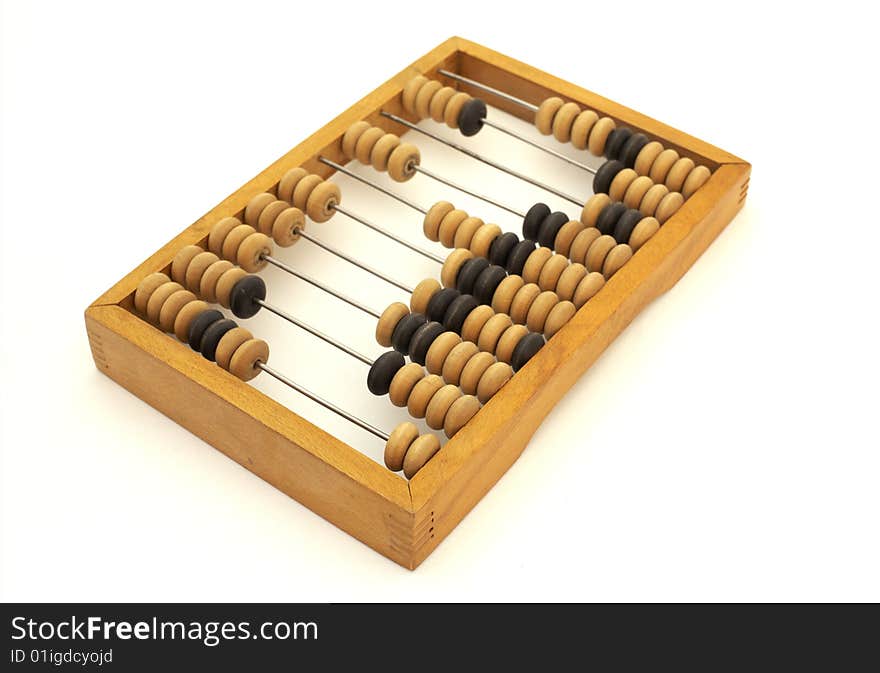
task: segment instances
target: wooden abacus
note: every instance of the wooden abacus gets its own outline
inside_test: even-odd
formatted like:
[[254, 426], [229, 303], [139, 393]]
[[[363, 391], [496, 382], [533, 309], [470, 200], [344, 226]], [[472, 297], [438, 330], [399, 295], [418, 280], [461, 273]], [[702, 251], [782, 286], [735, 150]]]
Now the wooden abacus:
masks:
[[[646, 304], [675, 284], [743, 205], [749, 181], [749, 163], [622, 106], [469, 41], [453, 37], [399, 73], [255, 177], [163, 247], [94, 302], [84, 315], [93, 356], [99, 370], [251, 471], [397, 563], [411, 569], [419, 565], [516, 460], [548, 411]], [[495, 108], [536, 124], [539, 132], [611, 160], [592, 172], [595, 195], [583, 201], [529, 176], [519, 175], [485, 155], [443, 140], [473, 157], [530, 181], [578, 205], [581, 218], [573, 220], [538, 203], [524, 213], [496, 203], [523, 218], [523, 238], [471, 216], [444, 200], [426, 208], [379, 184], [379, 190], [422, 213], [424, 235], [453, 250], [441, 257], [400, 240], [409, 248], [441, 264], [440, 280], [429, 278], [411, 288], [306, 231], [306, 218], [323, 223], [338, 211], [398, 241], [342, 202], [340, 190], [329, 178], [354, 159], [403, 183], [418, 172], [470, 193], [422, 165], [417, 145], [400, 138], [432, 133], [417, 122], [429, 118], [472, 136], [486, 125], [517, 136], [489, 117], [481, 94]], [[210, 306], [216, 302], [244, 320], [264, 307], [370, 366], [368, 387], [449, 436], [447, 443], [407, 422], [388, 434], [334, 405], [268, 365], [268, 345]], [[255, 274], [267, 264], [282, 268], [376, 318], [376, 341], [396, 349], [372, 360], [269, 302], [265, 283]], [[411, 300], [377, 312], [277, 259], [273, 247], [290, 245], [303, 238], [407, 291]], [[387, 442], [384, 466], [245, 383], [262, 370]]]

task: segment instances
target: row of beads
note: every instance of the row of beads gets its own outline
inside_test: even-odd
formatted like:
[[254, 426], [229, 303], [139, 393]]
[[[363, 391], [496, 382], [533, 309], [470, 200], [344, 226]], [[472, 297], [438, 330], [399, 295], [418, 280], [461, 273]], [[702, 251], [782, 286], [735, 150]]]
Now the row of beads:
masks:
[[422, 119], [430, 117], [437, 123], [445, 123], [451, 128], [458, 128], [461, 111], [472, 97], [449, 86], [444, 86], [438, 81], [429, 79], [419, 74], [406, 84], [402, 93], [402, 100], [403, 108], [410, 114]]
[[382, 172], [387, 171], [390, 177], [397, 182], [403, 182], [411, 178], [415, 173], [415, 168], [420, 162], [420, 152], [414, 144], [402, 142], [398, 136], [368, 122], [360, 120], [348, 128], [343, 136], [342, 143], [343, 154], [349, 159], [356, 158], [360, 163], [373, 166], [375, 170]]

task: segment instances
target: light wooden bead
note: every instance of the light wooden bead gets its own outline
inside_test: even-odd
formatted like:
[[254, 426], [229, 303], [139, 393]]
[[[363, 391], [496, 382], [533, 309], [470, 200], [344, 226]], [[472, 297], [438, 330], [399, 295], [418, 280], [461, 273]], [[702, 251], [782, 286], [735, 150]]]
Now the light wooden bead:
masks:
[[386, 443], [384, 454], [384, 461], [387, 468], [396, 472], [403, 469], [404, 458], [408, 449], [419, 436], [419, 431], [415, 424], [407, 421], [400, 424], [393, 430]]
[[492, 299], [491, 308], [498, 313], [510, 313], [513, 300], [516, 295], [525, 284], [524, 279], [518, 275], [509, 275], [498, 285]]
[[434, 434], [424, 434], [413, 441], [406, 453], [403, 464], [403, 469], [405, 476], [409, 479], [413, 478], [416, 474], [440, 449], [440, 441]]
[[560, 301], [552, 308], [546, 318], [543, 330], [545, 337], [549, 340], [576, 314], [577, 310], [572, 301]]
[[439, 123], [443, 123], [445, 109], [450, 99], [455, 95], [456, 91], [453, 87], [448, 86], [444, 86], [431, 98], [428, 112], [433, 121]]
[[309, 196], [306, 206], [306, 212], [313, 221], [320, 223], [325, 222], [331, 218], [335, 213], [335, 206], [341, 202], [341, 193], [339, 187], [335, 183], [328, 181], [323, 181], [314, 188]]
[[454, 402], [462, 396], [462, 392], [457, 385], [447, 384], [434, 394], [427, 406], [425, 417], [425, 421], [428, 426], [434, 430], [438, 430], [443, 428], [446, 415]]
[[579, 263], [571, 263], [565, 269], [560, 276], [556, 284], [555, 291], [561, 300], [571, 300], [580, 281], [586, 276], [588, 272], [585, 266]]
[[454, 129], [458, 128], [458, 119], [464, 105], [471, 99], [470, 95], [464, 92], [457, 92], [448, 102], [444, 111], [444, 121], [448, 127]]
[[479, 401], [483, 404], [487, 403], [510, 379], [513, 375], [513, 371], [509, 364], [505, 362], [493, 362], [485, 371], [478, 382], [476, 395]]
[[699, 165], [692, 170], [687, 177], [680, 191], [685, 199], [690, 198], [702, 185], [706, 183], [711, 176], [711, 172], [705, 165]]
[[160, 272], [156, 272], [145, 277], [137, 286], [134, 297], [134, 306], [138, 313], [145, 314], [148, 301], [150, 297], [156, 289], [166, 283], [170, 282], [170, 278], [165, 274]]
[[400, 302], [395, 302], [388, 306], [381, 315], [377, 323], [375, 337], [378, 344], [386, 348], [391, 346], [391, 339], [393, 332], [400, 320], [410, 313], [409, 308], [404, 304]]
[[588, 141], [588, 149], [594, 156], [602, 156], [604, 152], [606, 142], [611, 132], [615, 129], [616, 125], [614, 121], [608, 117], [601, 117], [592, 127]]
[[396, 134], [390, 133], [386, 133], [377, 141], [373, 147], [369, 157], [369, 162], [377, 171], [384, 172], [387, 168], [388, 162], [393, 151], [401, 144], [401, 140]]
[[367, 165], [371, 165], [371, 157], [372, 151], [377, 142], [387, 133], [383, 128], [376, 126], [372, 126], [363, 132], [359, 137], [355, 145], [354, 154], [354, 158], [362, 164]]
[[664, 149], [662, 144], [657, 141], [651, 141], [642, 148], [637, 156], [633, 167], [640, 176], [649, 176], [651, 168], [655, 160]]
[[173, 332], [175, 321], [180, 311], [186, 304], [196, 300], [195, 294], [188, 290], [183, 289], [171, 294], [163, 304], [160, 310], [158, 318], [158, 323], [163, 332]]
[[425, 373], [421, 365], [413, 362], [410, 362], [396, 372], [389, 386], [389, 399], [396, 407], [405, 407], [412, 391], [416, 384], [425, 377]]
[[662, 199], [670, 193], [668, 188], [663, 184], [654, 184], [648, 191], [643, 198], [639, 206], [640, 212], [646, 216], [653, 216]]
[[[356, 145], [361, 135], [371, 128], [372, 124], [363, 120], [354, 123], [347, 129], [342, 139], [342, 150], [344, 155], [349, 159], [355, 158], [355, 153]], [[287, 197], [283, 196], [279, 188], [279, 197], [291, 203], [293, 190], [291, 187], [290, 193]], [[298, 179], [302, 179], [306, 175], [301, 175]]]
[[627, 208], [637, 209], [645, 195], [654, 184], [649, 177], [642, 175], [631, 182], [624, 195], [623, 201]]
[[248, 340], [253, 339], [251, 332], [245, 328], [238, 326], [225, 333], [221, 338], [217, 345], [215, 352], [215, 362], [222, 368], [228, 372], [232, 356], [237, 349]]
[[420, 164], [420, 154], [417, 146], [404, 142], [393, 150], [388, 162], [388, 173], [391, 178], [398, 182], [404, 182], [411, 178], [416, 172], [414, 167]]
[[682, 188], [687, 177], [695, 167], [695, 162], [688, 157], [681, 157], [670, 169], [664, 182], [671, 192], [681, 192]]
[[575, 119], [581, 111], [580, 107], [576, 103], [568, 102], [561, 106], [554, 116], [552, 126], [552, 131], [554, 136], [559, 142], [566, 143], [571, 139], [572, 129]]
[[404, 109], [411, 114], [415, 114], [415, 102], [417, 95], [423, 86], [429, 82], [428, 78], [422, 75], [417, 75], [405, 84], [402, 94], [402, 104]]
[[477, 344], [479, 350], [494, 354], [499, 340], [504, 331], [512, 325], [512, 321], [509, 315], [503, 314], [494, 314], [485, 324], [478, 337]]
[[183, 284], [185, 281], [187, 269], [192, 259], [203, 252], [204, 249], [196, 245], [187, 245], [180, 249], [174, 257], [171, 264], [171, 279], [176, 282]]
[[299, 181], [294, 190], [292, 205], [307, 213], [307, 204], [312, 192], [323, 180], [318, 174], [309, 174]]
[[610, 278], [627, 262], [632, 258], [633, 252], [631, 247], [627, 244], [617, 244], [608, 254], [604, 262], [602, 272], [606, 279]]
[[269, 356], [269, 349], [268, 345], [264, 340], [258, 339], [248, 339], [237, 348], [233, 353], [230, 359], [229, 372], [243, 381], [249, 381], [258, 375], [261, 370], [258, 366], [259, 363], [267, 363]]
[[423, 223], [423, 234], [430, 240], [435, 242], [439, 241], [439, 231], [441, 223], [446, 216], [455, 210], [454, 205], [447, 201], [439, 201], [432, 205], [426, 214]]
[[571, 246], [568, 257], [571, 261], [576, 263], [585, 264], [587, 254], [594, 241], [601, 236], [601, 232], [595, 227], [589, 226], [578, 234]]
[[430, 240], [441, 241], [450, 236], [450, 231], [454, 237], [454, 232], [458, 227], [468, 216], [465, 211], [458, 209], [453, 209], [445, 214], [441, 220], [437, 230], [436, 238]]
[[496, 361], [495, 356], [490, 353], [480, 351], [475, 354], [465, 365], [460, 375], [459, 385], [463, 392], [468, 395], [475, 395], [480, 379], [488, 368]]
[[684, 202], [684, 198], [679, 192], [669, 192], [660, 202], [653, 216], [658, 220], [658, 222], [662, 225], [673, 215], [677, 212]]
[[425, 368], [432, 374], [438, 375], [442, 374], [444, 364], [450, 352], [457, 346], [462, 343], [462, 338], [453, 332], [450, 331], [442, 333], [433, 341], [428, 350], [425, 361]]
[[305, 221], [305, 215], [301, 209], [294, 207], [288, 207], [280, 213], [274, 221], [272, 226], [271, 235], [275, 243], [282, 247], [289, 247], [299, 240], [301, 231], [305, 230], [306, 226]]
[[450, 248], [457, 247], [465, 248], [468, 246], [455, 246], [454, 240], [460, 227], [465, 226], [465, 222], [473, 234], [474, 226], [474, 222], [478, 226], [482, 224], [482, 220], [468, 216], [461, 219], [458, 214], [465, 211], [456, 210], [445, 217], [441, 223], [439, 230], [439, 240], [444, 247]]
[[566, 256], [559, 254], [553, 254], [544, 265], [537, 280], [538, 286], [545, 290], [555, 290], [562, 273], [569, 267], [570, 263]]
[[558, 110], [564, 105], [564, 101], [560, 98], [556, 97], [550, 97], [541, 103], [536, 113], [534, 122], [540, 133], [547, 135], [551, 134], [555, 116]]
[[417, 93], [414, 103], [415, 115], [420, 119], [424, 119], [430, 116], [430, 105], [433, 98], [443, 87], [442, 83], [436, 80], [431, 80], [423, 85]]
[[258, 217], [255, 226], [258, 232], [271, 236], [273, 231], [273, 226], [278, 217], [286, 210], [290, 208], [290, 204], [286, 202], [273, 197], [274, 200], [263, 208]]
[[184, 305], [178, 312], [174, 322], [173, 330], [176, 336], [180, 341], [184, 342], [188, 341], [190, 325], [197, 315], [210, 308], [209, 304], [205, 301], [201, 300], [195, 300]]
[[528, 328], [521, 324], [513, 324], [502, 334], [496, 346], [495, 355], [496, 359], [500, 362], [508, 364], [512, 361], [513, 352], [523, 337], [529, 334]]
[[468, 361], [480, 350], [477, 345], [469, 341], [462, 341], [450, 350], [442, 365], [441, 374], [443, 379], [450, 384], [457, 385], [460, 379], [461, 372]]
[[215, 289], [216, 301], [225, 308], [229, 308], [231, 292], [234, 287], [239, 281], [248, 275], [243, 269], [233, 266], [221, 275], [217, 282]]
[[585, 261], [586, 268], [590, 271], [600, 271], [608, 254], [617, 244], [616, 240], [610, 235], [602, 235], [595, 240], [588, 250]]
[[230, 231], [223, 242], [220, 254], [219, 256], [230, 261], [234, 262], [237, 258], [238, 249], [243, 241], [249, 236], [257, 232], [251, 225], [241, 224]]
[[577, 235], [587, 226], [577, 220], [569, 220], [558, 232], [555, 238], [553, 249], [559, 254], [567, 257], [572, 243]]
[[[300, 180], [308, 175], [308, 171], [300, 167], [296, 167], [287, 171], [280, 181], [276, 191], [278, 199], [292, 204], [293, 200], [293, 193], [297, 184]], [[364, 130], [370, 126], [365, 122], [358, 122], [365, 125]], [[352, 155], [346, 153], [347, 158]]]
[[497, 237], [501, 235], [502, 231], [499, 225], [495, 224], [482, 224], [474, 233], [468, 247], [475, 257], [482, 257], [487, 258], [492, 244]]
[[632, 231], [628, 242], [634, 253], [658, 231], [660, 225], [658, 220], [653, 217], [646, 217], [638, 222], [636, 226]]
[[242, 224], [238, 218], [232, 217], [227, 217], [222, 219], [213, 226], [209, 234], [208, 241], [208, 249], [222, 258], [222, 247], [223, 243], [230, 232]]
[[623, 198], [630, 185], [639, 177], [633, 169], [626, 168], [617, 173], [611, 183], [608, 193], [612, 201], [623, 201]]
[[597, 113], [591, 110], [583, 110], [575, 119], [572, 125], [570, 141], [575, 148], [582, 150], [587, 149], [589, 135], [592, 128], [599, 118]]
[[219, 281], [223, 274], [234, 266], [230, 261], [218, 259], [208, 267], [201, 276], [197, 292], [200, 297], [211, 303], [217, 303], [216, 288]]
[[407, 408], [409, 413], [412, 417], [420, 419], [425, 417], [427, 407], [431, 399], [445, 384], [442, 378], [437, 375], [431, 374], [418, 381], [413, 388], [407, 400]]
[[513, 322], [519, 324], [525, 324], [528, 313], [532, 303], [537, 297], [541, 293], [541, 289], [534, 283], [529, 283], [522, 286], [512, 299], [509, 314]]
[[441, 285], [436, 279], [430, 278], [426, 278], [418, 283], [414, 289], [410, 299], [410, 307], [413, 313], [417, 313], [426, 314], [428, 303], [433, 295], [441, 289]]
[[456, 232], [452, 243], [452, 247], [457, 248], [465, 248], [470, 249], [472, 241], [477, 231], [485, 224], [482, 219], [475, 217], [469, 217], [460, 224]]
[[605, 283], [605, 277], [599, 272], [591, 272], [580, 282], [572, 299], [572, 303], [579, 309], [601, 289]]
[[241, 244], [238, 249], [236, 257], [237, 264], [249, 273], [254, 273], [264, 268], [268, 264], [264, 258], [265, 255], [271, 255], [273, 251], [272, 240], [264, 234], [257, 232], [247, 237]]
[[526, 325], [532, 332], [543, 332], [544, 330], [546, 321], [551, 311], [559, 302], [558, 295], [551, 291], [543, 291], [535, 298], [530, 307], [526, 319]]
[[666, 177], [670, 169], [680, 157], [677, 151], [673, 149], [664, 149], [657, 157], [653, 163], [650, 171], [649, 176], [655, 183], [665, 183]]
[[441, 269], [441, 281], [444, 287], [450, 288], [454, 288], [458, 274], [463, 264], [467, 261], [473, 258], [473, 254], [466, 248], [457, 248], [450, 253], [445, 260]]
[[251, 198], [246, 207], [244, 213], [244, 223], [248, 224], [257, 228], [260, 215], [265, 208], [272, 203], [278, 200], [275, 195], [267, 192], [263, 192]]
[[583, 208], [581, 216], [581, 222], [588, 227], [595, 227], [599, 216], [602, 210], [611, 203], [611, 199], [609, 195], [604, 193], [599, 193], [592, 196], [588, 199]]
[[471, 311], [466, 318], [461, 329], [461, 336], [463, 340], [470, 341], [475, 343], [479, 340], [479, 335], [486, 323], [496, 313], [489, 305], [482, 304]]
[[158, 325], [161, 308], [172, 294], [184, 289], [182, 285], [174, 281], [170, 281], [158, 287], [151, 295], [146, 305], [146, 316], [149, 322]]
[[473, 418], [479, 410], [481, 406], [479, 401], [474, 395], [464, 395], [454, 401], [447, 412], [444, 420], [443, 429], [447, 437], [451, 438]]
[[536, 283], [543, 267], [552, 256], [553, 252], [549, 248], [543, 247], [537, 247], [528, 257], [524, 265], [521, 275], [526, 283]]

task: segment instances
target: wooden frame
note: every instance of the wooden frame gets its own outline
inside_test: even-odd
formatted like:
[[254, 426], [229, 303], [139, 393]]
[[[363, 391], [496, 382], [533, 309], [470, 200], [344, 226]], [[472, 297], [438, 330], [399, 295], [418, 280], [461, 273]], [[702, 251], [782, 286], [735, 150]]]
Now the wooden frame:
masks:
[[[86, 309], [85, 319], [93, 357], [99, 370], [248, 469], [395, 562], [413, 570], [421, 563], [517, 459], [543, 418], [566, 391], [649, 301], [674, 285], [740, 209], [747, 191], [751, 166], [743, 160], [627, 108], [474, 43], [454, 36], [389, 80], [260, 173], [138, 266]], [[138, 282], [149, 273], [169, 269], [174, 254], [184, 245], [205, 243], [209, 227], [223, 217], [241, 214], [250, 196], [273, 189], [285, 171], [298, 165], [327, 177], [332, 171], [315, 160], [320, 153], [344, 163], [339, 139], [350, 124], [363, 118], [401, 135], [406, 129], [377, 114], [383, 108], [405, 117], [399, 95], [405, 83], [418, 72], [434, 77], [439, 67], [452, 70], [535, 102], [554, 94], [594, 110], [653, 137], [712, 169], [712, 176], [606, 285], [575, 316], [410, 482], [244, 383], [138, 317], [133, 311], [133, 293]], [[526, 119], [524, 111], [490, 95], [481, 94], [493, 105]]]

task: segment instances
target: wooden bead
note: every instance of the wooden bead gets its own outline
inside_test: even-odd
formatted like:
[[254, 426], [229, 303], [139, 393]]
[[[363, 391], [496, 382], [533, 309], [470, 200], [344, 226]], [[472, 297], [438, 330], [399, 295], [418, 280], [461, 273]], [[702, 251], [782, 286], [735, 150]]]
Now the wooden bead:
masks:
[[592, 128], [599, 118], [597, 113], [591, 110], [583, 110], [575, 119], [572, 125], [570, 142], [578, 149], [583, 150], [587, 148], [589, 135]]
[[[237, 349], [247, 341], [253, 338], [251, 332], [245, 328], [239, 326], [230, 330], [223, 335], [217, 345], [215, 352], [215, 360], [218, 365], [225, 370], [229, 370], [230, 363], [232, 356]], [[175, 323], [175, 330], [178, 324]]]
[[425, 377], [425, 373], [420, 364], [410, 362], [396, 372], [391, 382], [389, 389], [389, 397], [392, 403], [398, 407], [403, 407], [407, 406], [408, 399], [415, 385]]
[[294, 207], [288, 207], [279, 214], [274, 221], [272, 226], [271, 235], [275, 243], [282, 247], [289, 247], [299, 240], [301, 231], [305, 230], [305, 215], [301, 209]]
[[[455, 233], [451, 247], [458, 248], [465, 248], [470, 249], [472, 240], [479, 228], [485, 225], [482, 219], [475, 217], [470, 217], [462, 221]], [[441, 230], [441, 242], [443, 241]]]
[[480, 379], [488, 368], [496, 361], [495, 356], [490, 353], [480, 351], [468, 360], [463, 369], [460, 376], [459, 385], [463, 392], [468, 395], [475, 395]]
[[241, 225], [241, 221], [234, 217], [227, 217], [222, 219], [213, 226], [209, 234], [208, 241], [208, 249], [222, 258], [222, 246], [226, 238], [231, 231]]
[[454, 129], [458, 128], [458, 121], [462, 108], [471, 98], [469, 94], [462, 92], [457, 92], [448, 102], [444, 111], [444, 121], [448, 127]]
[[581, 216], [581, 222], [588, 227], [595, 227], [599, 216], [602, 210], [611, 203], [611, 199], [609, 195], [604, 193], [599, 193], [592, 196], [588, 199], [583, 208]]
[[443, 429], [447, 437], [451, 438], [473, 418], [481, 407], [479, 400], [474, 395], [464, 395], [454, 401], [447, 412], [444, 420]]
[[463, 264], [474, 257], [472, 253], [466, 248], [457, 248], [450, 253], [445, 260], [441, 269], [441, 281], [444, 287], [451, 288], [455, 288], [458, 274]]
[[569, 259], [561, 254], [553, 254], [544, 265], [537, 280], [538, 286], [543, 290], [555, 290], [558, 282], [562, 274], [570, 265]]
[[624, 195], [623, 201], [627, 208], [638, 209], [641, 202], [647, 192], [655, 184], [649, 177], [642, 175], [631, 182]]
[[184, 305], [178, 312], [174, 322], [173, 330], [177, 339], [185, 343], [188, 341], [189, 332], [189, 328], [194, 318], [206, 310], [210, 308], [208, 302], [201, 300], [195, 300]]
[[601, 237], [601, 232], [593, 226], [589, 226], [578, 234], [571, 246], [568, 257], [571, 261], [576, 263], [585, 264], [587, 254], [590, 248], [597, 238]]
[[255, 229], [249, 225], [241, 224], [230, 231], [223, 242], [219, 256], [224, 259], [234, 262], [237, 258], [238, 248], [245, 239], [252, 234], [257, 233]]
[[658, 231], [660, 225], [658, 220], [653, 217], [644, 217], [636, 226], [630, 235], [628, 242], [634, 253], [648, 240]]
[[414, 167], [420, 164], [420, 154], [418, 148], [414, 145], [404, 142], [393, 150], [388, 162], [388, 173], [391, 178], [398, 182], [403, 182], [411, 178], [416, 172]]
[[556, 97], [550, 97], [541, 103], [536, 113], [534, 122], [540, 133], [547, 135], [551, 134], [555, 116], [558, 110], [564, 105], [564, 101], [560, 98]]
[[670, 149], [664, 149], [657, 157], [653, 163], [650, 171], [649, 176], [655, 183], [665, 183], [667, 174], [671, 168], [680, 157], [677, 151]]
[[559, 301], [550, 311], [546, 318], [543, 330], [545, 337], [549, 340], [576, 314], [577, 310], [572, 301]]
[[671, 192], [681, 192], [685, 180], [690, 173], [695, 167], [695, 162], [688, 157], [682, 157], [676, 161], [670, 169], [664, 182]]
[[498, 313], [510, 313], [512, 301], [521, 288], [525, 285], [524, 279], [518, 275], [510, 275], [498, 285], [493, 296], [491, 308]]
[[477, 228], [472, 237], [468, 247], [475, 257], [483, 257], [488, 258], [490, 248], [495, 239], [503, 232], [498, 224], [484, 224]]
[[440, 442], [436, 435], [430, 434], [424, 434], [413, 441], [406, 453], [403, 464], [403, 469], [405, 476], [409, 479], [413, 478], [416, 474], [440, 449]]
[[440, 123], [444, 123], [444, 115], [445, 109], [450, 99], [455, 95], [456, 91], [452, 86], [444, 86], [432, 96], [428, 110], [429, 115], [433, 121]]
[[354, 158], [362, 164], [367, 165], [371, 165], [371, 157], [372, 151], [377, 142], [387, 133], [383, 128], [375, 126], [371, 126], [360, 135], [355, 145], [354, 154]]
[[269, 351], [268, 344], [264, 341], [260, 339], [250, 339], [246, 341], [234, 351], [230, 359], [229, 372], [243, 381], [249, 381], [258, 375], [261, 370], [258, 366], [259, 363], [268, 363]]
[[[279, 200], [292, 204], [294, 190], [300, 180], [308, 175], [308, 171], [300, 167], [296, 167], [287, 171], [280, 181], [276, 191]], [[366, 126], [361, 127], [364, 129], [369, 128], [369, 124], [365, 122], [358, 123]], [[350, 158], [351, 154], [345, 153], [346, 156]], [[354, 147], [352, 144], [352, 152]]]
[[612, 181], [608, 193], [612, 201], [622, 201], [626, 191], [632, 183], [639, 177], [633, 169], [626, 168], [617, 173]]
[[493, 362], [485, 371], [478, 382], [476, 394], [479, 401], [483, 404], [487, 403], [510, 379], [513, 375], [513, 371], [509, 364], [505, 362]]
[[403, 467], [404, 458], [408, 449], [419, 436], [419, 431], [415, 424], [407, 421], [400, 424], [393, 430], [386, 443], [384, 454], [384, 461], [387, 468], [395, 472], [400, 471]]
[[146, 312], [146, 308], [149, 298], [157, 288], [166, 283], [170, 282], [170, 278], [165, 273], [156, 272], [145, 277], [137, 286], [134, 297], [134, 305], [137, 312], [143, 314]]
[[530, 283], [523, 285], [513, 298], [510, 308], [509, 314], [513, 322], [519, 324], [525, 324], [528, 313], [532, 303], [542, 291], [536, 284]]
[[[438, 233], [439, 240], [443, 246], [448, 248], [459, 247], [468, 247], [466, 246], [454, 246], [454, 240], [458, 230], [464, 223], [470, 220], [475, 220], [480, 224], [483, 222], [477, 218], [472, 218], [468, 216], [462, 210], [455, 210], [446, 215], [441, 222]], [[462, 213], [466, 217], [461, 217]]]
[[171, 264], [171, 279], [176, 282], [183, 284], [185, 282], [186, 272], [191, 260], [204, 251], [204, 249], [196, 245], [187, 245], [180, 249], [174, 257]]
[[377, 171], [384, 172], [387, 168], [388, 162], [392, 152], [401, 144], [400, 138], [396, 135], [392, 133], [385, 133], [374, 145], [369, 157], [369, 162]]
[[548, 248], [542, 247], [538, 247], [528, 257], [522, 271], [523, 280], [527, 283], [536, 283], [543, 267], [554, 253]]
[[496, 313], [485, 324], [478, 337], [477, 344], [479, 350], [488, 352], [494, 354], [498, 342], [503, 332], [513, 324], [509, 315]]
[[692, 170], [686, 178], [680, 191], [685, 199], [690, 198], [702, 185], [706, 183], [711, 176], [711, 172], [706, 166], [699, 165]]
[[684, 203], [684, 198], [679, 192], [669, 192], [660, 202], [653, 215], [662, 226]]
[[425, 360], [425, 368], [432, 374], [438, 375], [442, 374], [443, 366], [446, 359], [451, 351], [462, 342], [462, 338], [453, 332], [444, 332], [436, 338], [429, 348]]
[[516, 347], [522, 339], [529, 334], [528, 328], [521, 324], [513, 324], [502, 334], [496, 346], [495, 356], [498, 361], [508, 364], [512, 361], [513, 353]]
[[607, 255], [602, 268], [602, 272], [606, 279], [610, 278], [628, 261], [632, 258], [633, 253], [632, 249], [629, 245], [625, 244], [619, 244], [612, 249]]
[[414, 289], [410, 299], [410, 307], [413, 313], [417, 313], [426, 314], [428, 303], [433, 295], [440, 291], [441, 285], [438, 281], [432, 278], [426, 278], [418, 283]]
[[588, 141], [588, 149], [594, 156], [602, 156], [604, 152], [607, 139], [610, 134], [616, 127], [615, 121], [608, 117], [601, 117], [592, 127]]
[[270, 204], [278, 200], [273, 194], [267, 192], [263, 192], [251, 198], [246, 207], [244, 213], [244, 223], [245, 223], [257, 228], [259, 218], [263, 210]]
[[640, 150], [633, 167], [640, 176], [649, 176], [651, 168], [655, 160], [664, 149], [662, 144], [657, 141], [651, 141]]
[[530, 307], [526, 319], [526, 326], [533, 332], [543, 332], [547, 318], [550, 312], [554, 306], [559, 303], [559, 299], [555, 292], [549, 291], [543, 291], [535, 298]]
[[294, 190], [292, 204], [304, 212], [307, 212], [307, 204], [312, 192], [323, 180], [318, 174], [309, 174], [299, 181]]
[[158, 317], [158, 323], [163, 332], [169, 332], [173, 331], [175, 321], [180, 311], [186, 304], [196, 300], [197, 298], [194, 293], [186, 289], [182, 289], [171, 294], [162, 305]]
[[670, 193], [667, 187], [663, 184], [656, 184], [648, 190], [639, 206], [640, 212], [646, 216], [653, 216], [662, 199]]
[[585, 260], [585, 266], [590, 271], [600, 271], [608, 254], [617, 244], [616, 240], [610, 235], [602, 235], [595, 240], [588, 250]]
[[315, 222], [322, 223], [330, 219], [335, 214], [335, 206], [341, 202], [341, 193], [339, 187], [335, 183], [328, 181], [322, 181], [314, 188], [308, 198], [306, 206], [306, 214]]
[[[439, 241], [439, 231], [442, 221], [447, 215], [456, 210], [452, 203], [445, 201], [439, 201], [432, 205], [426, 214], [423, 223], [423, 232], [428, 239], [435, 242]], [[465, 211], [460, 211], [463, 215], [462, 220], [466, 215]]]
[[448, 384], [443, 386], [440, 390], [436, 392], [429, 402], [426, 410], [425, 421], [428, 426], [433, 429], [438, 430], [443, 428], [446, 415], [453, 403], [463, 395], [457, 385]]
[[[355, 156], [355, 150], [357, 142], [362, 134], [373, 126], [368, 121], [358, 121], [351, 125], [346, 131], [342, 139], [342, 149], [344, 156], [352, 160]], [[283, 196], [279, 187], [279, 198], [292, 203], [292, 198], [293, 188], [290, 189], [290, 193], [287, 197]], [[302, 179], [306, 175], [301, 175], [298, 179]]]
[[430, 80], [422, 86], [416, 95], [414, 105], [415, 115], [420, 119], [424, 119], [430, 116], [430, 105], [433, 98], [443, 87], [442, 83], [436, 80]]
[[[213, 263], [202, 273], [197, 291], [198, 295], [206, 301], [212, 303], [217, 303], [216, 290], [217, 284], [221, 276], [234, 266], [230, 261], [218, 259]], [[197, 290], [193, 288], [194, 293]]]
[[402, 91], [402, 104], [404, 109], [411, 114], [415, 114], [415, 100], [418, 93], [424, 85], [430, 82], [428, 78], [422, 75], [417, 75], [407, 82]]
[[605, 278], [600, 272], [591, 272], [580, 282], [572, 299], [572, 303], [579, 309], [601, 289], [605, 283]]
[[479, 335], [486, 323], [496, 313], [490, 306], [483, 304], [472, 310], [465, 319], [461, 329], [461, 336], [463, 340], [470, 341], [474, 343], [478, 341]]
[[162, 307], [168, 298], [177, 291], [184, 290], [183, 286], [174, 281], [170, 281], [156, 288], [147, 301], [145, 313], [148, 321], [154, 324], [158, 324], [160, 312]]
[[271, 236], [274, 223], [281, 213], [290, 208], [290, 204], [284, 201], [273, 198], [273, 201], [264, 207], [260, 213], [256, 223], [253, 226], [261, 233]]
[[457, 385], [460, 379], [461, 372], [468, 361], [480, 350], [477, 345], [469, 341], [462, 341], [450, 350], [442, 365], [441, 374], [443, 379], [450, 384]]
[[409, 413], [412, 417], [420, 419], [425, 417], [427, 407], [431, 399], [445, 384], [442, 378], [437, 375], [431, 374], [423, 378], [416, 383], [408, 397], [407, 404], [407, 408]]
[[257, 232], [244, 239], [238, 249], [236, 257], [237, 264], [249, 273], [254, 273], [264, 268], [267, 263], [263, 256], [267, 255], [271, 255], [273, 251], [272, 244], [272, 240], [264, 234]]
[[216, 301], [225, 308], [229, 308], [230, 304], [230, 296], [233, 288], [239, 281], [247, 276], [247, 273], [242, 269], [238, 267], [232, 266], [219, 277], [215, 289]]
[[552, 126], [552, 131], [554, 136], [559, 142], [566, 143], [571, 139], [573, 123], [582, 110], [576, 103], [568, 102], [561, 106], [554, 116]]
[[570, 263], [563, 271], [556, 284], [555, 291], [561, 300], [571, 300], [579, 283], [588, 273], [586, 268], [583, 264], [577, 263]]
[[570, 220], [560, 229], [555, 238], [554, 245], [555, 252], [567, 257], [572, 243], [577, 235], [587, 226], [578, 220]]
[[391, 338], [394, 330], [400, 320], [411, 313], [409, 309], [404, 303], [396, 302], [388, 306], [383, 312], [378, 320], [375, 335], [377, 343], [386, 348], [392, 345]]

